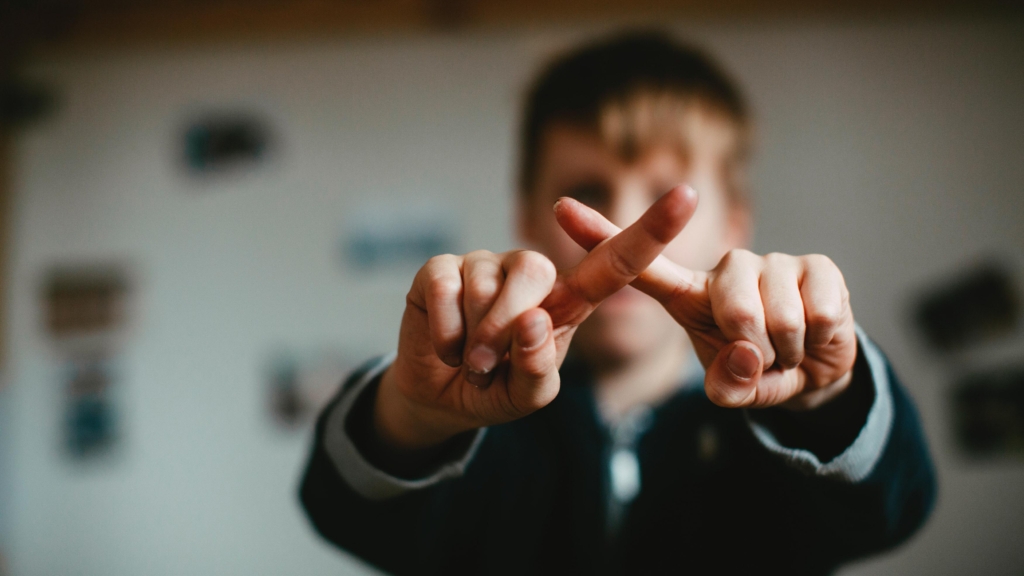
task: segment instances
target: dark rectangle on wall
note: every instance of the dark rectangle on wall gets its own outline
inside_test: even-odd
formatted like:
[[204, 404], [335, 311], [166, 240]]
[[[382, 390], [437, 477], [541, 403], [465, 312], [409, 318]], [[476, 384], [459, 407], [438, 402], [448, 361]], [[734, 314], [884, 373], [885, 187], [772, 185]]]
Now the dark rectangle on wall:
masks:
[[990, 264], [978, 268], [923, 296], [915, 312], [916, 323], [927, 342], [933, 347], [942, 351], [953, 350], [1004, 336], [1012, 332], [1019, 322], [1019, 300], [1009, 274], [1001, 265]]
[[958, 443], [965, 452], [973, 456], [991, 456], [1012, 455], [1024, 458], [1024, 363], [1017, 365], [976, 373], [962, 379], [956, 384], [953, 399], [955, 435]]

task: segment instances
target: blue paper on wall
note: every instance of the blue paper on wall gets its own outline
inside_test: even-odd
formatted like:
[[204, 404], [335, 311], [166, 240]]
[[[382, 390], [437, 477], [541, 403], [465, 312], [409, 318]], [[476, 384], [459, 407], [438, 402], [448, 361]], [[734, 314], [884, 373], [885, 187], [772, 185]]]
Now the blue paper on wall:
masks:
[[417, 268], [431, 257], [439, 254], [457, 252], [459, 228], [451, 213], [434, 206], [373, 206], [354, 211], [347, 220], [347, 233], [342, 241], [345, 259], [349, 266], [363, 271], [387, 268]]

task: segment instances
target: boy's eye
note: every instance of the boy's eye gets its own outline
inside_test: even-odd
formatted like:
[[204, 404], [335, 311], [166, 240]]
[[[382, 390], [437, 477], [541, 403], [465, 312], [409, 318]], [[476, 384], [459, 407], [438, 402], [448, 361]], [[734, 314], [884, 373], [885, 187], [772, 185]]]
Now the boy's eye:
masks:
[[583, 183], [568, 188], [564, 195], [574, 199], [592, 208], [597, 208], [603, 206], [607, 199], [607, 190], [601, 183]]

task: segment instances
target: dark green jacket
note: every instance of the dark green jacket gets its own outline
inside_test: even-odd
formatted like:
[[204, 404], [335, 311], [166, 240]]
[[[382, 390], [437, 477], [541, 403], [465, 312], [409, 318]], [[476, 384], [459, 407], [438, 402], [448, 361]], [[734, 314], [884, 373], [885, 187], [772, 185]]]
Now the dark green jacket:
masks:
[[[891, 548], [908, 538], [924, 521], [933, 505], [936, 489], [934, 472], [915, 409], [885, 360], [876, 360], [888, 381], [892, 414], [885, 439], [864, 478], [854, 478], [787, 457], [787, 448], [798, 448], [828, 465], [859, 436], [859, 429], [813, 434], [769, 410], [753, 415], [779, 444], [773, 452], [757, 437], [745, 411], [716, 407], [706, 398], [700, 385], [687, 387], [658, 407], [635, 447], [643, 486], [613, 534], [609, 529], [609, 460], [613, 438], [598, 416], [586, 369], [569, 365], [562, 370], [562, 389], [551, 405], [521, 420], [488, 429], [461, 477], [448, 479], [380, 501], [363, 497], [346, 482], [324, 444], [327, 416], [368, 368], [353, 374], [317, 423], [315, 444], [300, 487], [301, 502], [316, 529], [326, 539], [386, 571], [397, 574], [635, 574], [829, 573], [844, 562]], [[350, 427], [372, 409], [372, 380], [348, 419]], [[854, 371], [862, 382], [871, 371], [862, 351]], [[870, 389], [864, 407], [878, 404]]]

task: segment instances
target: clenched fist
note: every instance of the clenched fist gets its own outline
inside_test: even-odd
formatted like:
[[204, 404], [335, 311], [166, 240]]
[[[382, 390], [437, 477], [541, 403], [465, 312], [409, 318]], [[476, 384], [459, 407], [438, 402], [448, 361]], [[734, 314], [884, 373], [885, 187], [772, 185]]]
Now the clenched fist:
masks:
[[[655, 298], [686, 330], [705, 369], [705, 392], [715, 404], [727, 407], [761, 407], [778, 406], [798, 410], [812, 409], [836, 397], [850, 383], [857, 350], [855, 327], [847, 289], [841, 272], [829, 258], [820, 255], [792, 256], [781, 254], [757, 255], [745, 250], [732, 250], [709, 272], [690, 270], [660, 256], [631, 285]], [[556, 205], [556, 219], [571, 238], [587, 250], [595, 250], [613, 239], [620, 230], [596, 211], [568, 197]]]

